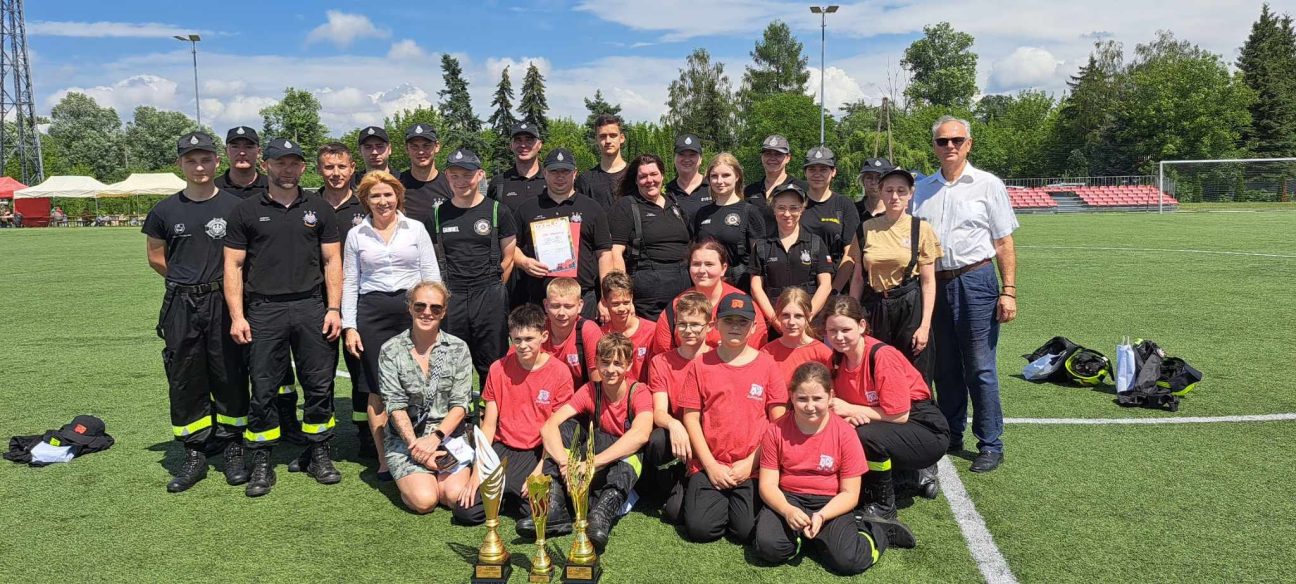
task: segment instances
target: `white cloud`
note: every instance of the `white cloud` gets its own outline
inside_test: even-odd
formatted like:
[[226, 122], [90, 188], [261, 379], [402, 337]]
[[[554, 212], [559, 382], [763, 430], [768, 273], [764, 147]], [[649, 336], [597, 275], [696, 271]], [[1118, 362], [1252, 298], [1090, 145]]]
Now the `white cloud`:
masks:
[[318, 26], [307, 35], [306, 43], [328, 42], [340, 48], [347, 48], [358, 38], [386, 38], [390, 36], [390, 32], [376, 27], [367, 16], [333, 10], [326, 11], [327, 22]]
[[145, 38], [170, 37], [176, 35], [187, 35], [198, 32], [207, 36], [214, 33], [203, 31], [197, 31], [177, 25], [159, 23], [101, 22], [51, 21], [32, 21], [27, 23], [26, 29], [28, 34], [34, 36], [49, 36], [95, 38]]
[[[824, 81], [825, 107], [830, 113], [838, 111], [841, 106], [867, 98], [880, 100], [881, 94], [868, 95], [857, 81], [840, 68], [829, 65]], [[820, 69], [812, 67], [809, 71], [810, 76], [806, 89], [806, 94], [811, 96], [817, 101], [819, 100], [820, 80]]]
[[390, 59], [401, 60], [421, 60], [427, 58], [427, 54], [414, 40], [408, 39], [404, 39], [393, 44], [389, 50], [387, 57]]
[[590, 13], [599, 18], [637, 30], [663, 33], [659, 39], [666, 42], [677, 42], [704, 36], [741, 34], [747, 35], [762, 28], [773, 18], [786, 18], [797, 11], [807, 11], [805, 4], [792, 5], [768, 0], [718, 0], [703, 2], [692, 0], [657, 0], [650, 2], [635, 0], [584, 0], [576, 6], [576, 10]]
[[202, 82], [203, 91], [203, 95], [220, 97], [236, 95], [244, 91], [246, 87], [246, 83], [242, 80], [236, 79], [230, 80], [210, 79]]
[[[47, 106], [52, 107], [68, 93], [83, 93], [94, 99], [100, 106], [116, 108], [125, 121], [136, 106], [143, 105], [153, 106], [165, 109], [177, 109], [177, 83], [169, 79], [153, 75], [135, 75], [109, 85], [101, 85], [87, 88], [77, 87], [70, 87], [59, 90], [47, 98]], [[184, 97], [192, 105], [192, 94]]]
[[1019, 47], [1009, 55], [993, 64], [989, 78], [990, 83], [986, 89], [992, 91], [1004, 91], [1045, 86], [1052, 84], [1058, 77], [1057, 72], [1063, 61], [1058, 60], [1053, 54], [1044, 49], [1033, 47]]

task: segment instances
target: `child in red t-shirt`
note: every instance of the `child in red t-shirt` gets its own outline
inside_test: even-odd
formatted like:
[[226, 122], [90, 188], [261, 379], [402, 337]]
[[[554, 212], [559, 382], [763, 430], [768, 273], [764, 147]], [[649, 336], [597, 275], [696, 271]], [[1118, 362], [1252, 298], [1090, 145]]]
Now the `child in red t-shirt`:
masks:
[[634, 345], [621, 333], [609, 333], [597, 343], [597, 364], [602, 381], [586, 383], [546, 422], [541, 431], [545, 451], [548, 455], [544, 472], [555, 479], [551, 492], [551, 505], [565, 506], [565, 485], [568, 474], [568, 450], [579, 427], [575, 416], [584, 415], [587, 421], [579, 425], [593, 429], [596, 475], [589, 495], [591, 500], [587, 535], [600, 553], [606, 546], [610, 533], [640, 474], [642, 450], [652, 429], [652, 398], [647, 388], [627, 377]]
[[688, 291], [676, 301], [676, 322], [675, 331], [678, 347], [653, 356], [648, 367], [649, 387], [653, 395], [654, 409], [654, 427], [645, 452], [645, 476], [641, 482], [640, 492], [666, 496], [662, 511], [663, 517], [671, 524], [678, 523], [684, 494], [685, 465], [692, 459], [692, 450], [687, 431], [682, 422], [683, 412], [679, 404], [680, 396], [693, 361], [712, 349], [704, 342], [710, 325], [711, 306], [703, 294]]
[[633, 285], [629, 276], [619, 270], [610, 272], [604, 278], [601, 284], [604, 302], [608, 309], [609, 317], [602, 329], [603, 333], [619, 332], [630, 339], [634, 347], [633, 357], [628, 376], [631, 381], [647, 381], [647, 364], [655, 352], [652, 348], [652, 339], [657, 326], [655, 322], [636, 315], [634, 308]]
[[579, 386], [590, 380], [597, 380], [595, 346], [603, 334], [596, 322], [581, 317], [584, 306], [580, 285], [577, 280], [570, 278], [555, 278], [546, 285], [546, 296], [544, 303], [549, 335], [543, 346], [543, 350], [558, 359], [570, 368], [574, 385]]
[[825, 331], [834, 351], [834, 383], [836, 396], [832, 402], [832, 410], [854, 426], [869, 461], [870, 472], [865, 476], [860, 504], [863, 514], [874, 517], [896, 518], [893, 470], [919, 471], [919, 485], [933, 474], [935, 463], [946, 453], [950, 433], [946, 420], [931, 399], [931, 393], [922, 376], [901, 352], [867, 335], [868, 317], [854, 297], [839, 296], [832, 299], [826, 309]]
[[684, 412], [684, 424], [689, 434], [693, 457], [690, 461], [683, 505], [685, 533], [690, 540], [704, 542], [718, 539], [727, 532], [741, 542], [750, 542], [754, 530], [756, 509], [755, 466], [761, 437], [768, 422], [785, 414], [787, 401], [786, 384], [771, 357], [745, 344], [755, 321], [754, 303], [747, 294], [737, 293], [723, 296], [717, 313], [722, 342], [716, 350], [705, 354], [692, 365], [679, 400]]
[[[525, 494], [526, 477], [541, 473], [542, 441], [540, 431], [546, 420], [573, 396], [572, 376], [565, 364], [541, 349], [548, 338], [545, 313], [537, 305], [525, 304], [511, 311], [508, 320], [510, 340], [513, 350], [491, 366], [482, 394], [484, 409], [480, 428], [502, 462], [507, 460], [505, 484], [505, 508], [530, 520], [530, 506]], [[482, 478], [475, 468], [474, 473], [453, 509], [455, 519], [461, 523], [474, 525], [485, 521], [485, 513], [477, 493]], [[564, 505], [552, 506], [546, 531], [558, 534], [570, 532], [571, 522]], [[519, 522], [520, 532], [525, 527]], [[534, 534], [534, 524], [529, 529]]]
[[792, 374], [801, 363], [813, 361], [821, 363], [827, 366], [831, 366], [832, 350], [815, 337], [810, 324], [811, 313], [811, 296], [804, 290], [798, 287], [789, 287], [782, 292], [776, 302], [775, 311], [779, 328], [783, 331], [782, 336], [768, 342], [760, 350], [772, 356], [779, 365], [785, 380], [790, 380]]
[[[689, 271], [693, 286], [680, 293], [701, 292], [712, 304], [713, 318], [722, 298], [730, 294], [745, 292], [725, 281], [724, 276], [729, 268], [728, 253], [724, 245], [714, 238], [706, 237], [694, 243], [689, 249]], [[673, 327], [674, 307], [680, 296], [676, 296], [665, 308], [658, 319], [653, 340], [653, 353], [665, 352], [675, 347], [675, 339]], [[750, 346], [757, 349], [768, 340], [767, 324], [763, 313], [757, 310], [753, 330], [747, 341]], [[714, 327], [707, 336], [706, 343], [713, 348], [722, 343], [720, 331]]]
[[769, 562], [781, 563], [793, 557], [805, 540], [822, 555], [822, 561], [829, 570], [842, 575], [858, 574], [868, 569], [889, 545], [900, 547], [912, 540], [912, 532], [895, 520], [857, 520], [853, 513], [860, 495], [861, 476], [868, 472], [864, 452], [851, 426], [830, 410], [833, 394], [831, 374], [827, 367], [810, 361], [794, 371], [791, 386], [792, 413], [769, 425], [761, 443], [759, 491], [764, 505], [758, 515], [754, 545], [756, 553]]

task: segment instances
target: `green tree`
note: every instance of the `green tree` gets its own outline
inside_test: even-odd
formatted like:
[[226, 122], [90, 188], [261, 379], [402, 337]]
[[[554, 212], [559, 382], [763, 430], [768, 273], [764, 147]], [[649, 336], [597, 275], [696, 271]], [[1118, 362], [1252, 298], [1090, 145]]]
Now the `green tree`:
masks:
[[690, 132], [699, 136], [707, 146], [719, 150], [731, 149], [737, 141], [734, 130], [737, 123], [737, 111], [729, 78], [724, 72], [724, 63], [712, 62], [710, 54], [705, 49], [699, 48], [689, 55], [685, 66], [680, 72], [679, 78], [671, 82], [668, 91], [668, 112], [662, 117], [662, 123], [675, 132]]
[[803, 44], [795, 39], [788, 25], [776, 19], [766, 27], [761, 40], [757, 41], [750, 54], [753, 63], [745, 69], [738, 100], [745, 106], [771, 95], [782, 93], [803, 93], [809, 80], [808, 59], [803, 52]]
[[589, 113], [585, 121], [586, 131], [586, 137], [589, 142], [593, 140], [595, 131], [594, 124], [598, 116], [605, 114], [616, 116], [619, 118], [622, 109], [619, 104], [614, 105], [606, 101], [600, 90], [596, 90], [593, 100], [586, 98], [584, 100], [585, 107]]
[[125, 143], [129, 158], [128, 170], [155, 171], [169, 171], [175, 169], [176, 153], [176, 140], [186, 133], [200, 129], [215, 136], [211, 129], [201, 129], [196, 122], [180, 112], [159, 110], [151, 106], [140, 106], [135, 109], [132, 121], [127, 124], [125, 131]]
[[556, 118], [551, 120], [545, 140], [545, 146], [546, 154], [558, 148], [567, 148], [575, 158], [578, 171], [582, 172], [598, 163], [598, 158], [590, 148], [585, 125], [568, 118]]
[[545, 91], [544, 78], [533, 61], [528, 67], [522, 86], [519, 108], [522, 120], [533, 124], [539, 129], [541, 136], [547, 136], [548, 122], [547, 114], [548, 106]]
[[488, 122], [492, 131], [492, 140], [490, 144], [491, 155], [498, 164], [506, 164], [511, 157], [506, 138], [517, 120], [512, 112], [514, 95], [508, 65], [503, 70], [492, 103], [494, 110]]
[[[789, 165], [789, 173], [796, 174], [805, 158], [805, 154], [808, 149], [819, 144], [820, 109], [818, 103], [813, 98], [802, 93], [782, 93], [767, 96], [753, 103], [748, 111], [748, 120], [745, 137], [735, 153], [743, 165], [747, 174], [745, 178], [749, 183], [761, 174], [760, 145], [765, 137], [772, 134], [780, 134], [787, 138], [791, 147], [792, 159]], [[827, 133], [835, 132], [836, 121], [831, 117], [825, 120]]]
[[1002, 177], [1033, 177], [1047, 175], [1050, 169], [1046, 145], [1049, 139], [1056, 112], [1054, 99], [1042, 91], [1026, 90], [1014, 95], [987, 96], [978, 103], [973, 121], [975, 164]]
[[924, 36], [913, 43], [905, 50], [901, 65], [910, 71], [912, 78], [904, 93], [911, 103], [964, 108], [969, 107], [978, 90], [976, 82], [977, 55], [970, 50], [975, 40], [972, 35], [954, 30], [948, 21], [924, 27]]
[[[120, 118], [113, 108], [100, 107], [94, 99], [83, 93], [72, 92], [65, 95], [52, 109], [48, 134], [56, 144], [52, 145], [63, 161], [62, 170], [77, 174], [87, 174], [105, 183], [115, 182], [124, 179], [126, 175], [125, 161], [126, 153], [122, 146], [122, 131]], [[53, 175], [55, 170], [47, 167], [46, 176]]]
[[481, 135], [482, 123], [473, 112], [467, 82], [464, 77], [462, 67], [456, 58], [447, 53], [442, 55], [441, 63], [445, 88], [438, 93], [442, 100], [438, 107], [440, 115], [444, 123], [444, 132], [441, 136], [444, 149], [463, 147], [469, 148], [480, 154], [485, 153], [485, 144]]
[[[321, 104], [311, 92], [290, 87], [285, 89], [283, 98], [275, 104], [262, 109], [259, 114], [263, 117], [263, 140], [274, 138], [284, 138], [294, 140], [307, 154], [307, 159], [322, 144], [327, 141], [327, 129], [320, 119]], [[308, 160], [308, 164], [313, 165], [313, 160]]]
[[1059, 105], [1055, 122], [1047, 145], [1050, 168], [1045, 174], [1061, 174], [1067, 176], [1091, 176], [1104, 174], [1109, 161], [1124, 156], [1117, 153], [1115, 130], [1119, 105], [1117, 97], [1122, 89], [1123, 77], [1123, 52], [1120, 44], [1111, 41], [1097, 43], [1087, 62], [1068, 82], [1069, 92]]
[[1293, 29], [1293, 21], [1289, 15], [1277, 16], [1266, 3], [1258, 20], [1254, 23], [1250, 34], [1240, 51], [1237, 66], [1245, 83], [1257, 96], [1250, 107], [1251, 125], [1242, 133], [1245, 144], [1252, 153], [1261, 157], [1296, 157], [1296, 33]]

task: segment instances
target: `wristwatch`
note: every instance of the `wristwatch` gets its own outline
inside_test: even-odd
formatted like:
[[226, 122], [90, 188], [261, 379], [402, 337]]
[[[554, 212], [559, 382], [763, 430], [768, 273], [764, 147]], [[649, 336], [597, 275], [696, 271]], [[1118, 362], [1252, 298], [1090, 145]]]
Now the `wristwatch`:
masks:
[[338, 307], [330, 307], [326, 309], [329, 312], [340, 312], [340, 308]]
[[444, 432], [438, 428], [433, 430], [431, 434], [437, 437], [440, 441], [444, 442], [446, 436], [445, 436]]

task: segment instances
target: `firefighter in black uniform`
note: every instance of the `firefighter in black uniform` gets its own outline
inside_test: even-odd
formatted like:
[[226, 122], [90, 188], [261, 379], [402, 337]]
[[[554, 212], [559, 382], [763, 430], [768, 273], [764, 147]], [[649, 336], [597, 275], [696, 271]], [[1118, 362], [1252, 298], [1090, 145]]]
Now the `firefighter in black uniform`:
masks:
[[389, 166], [389, 158], [391, 154], [390, 140], [387, 131], [382, 126], [369, 126], [361, 129], [357, 139], [362, 159], [365, 164], [365, 172], [358, 172], [353, 175], [353, 188], [358, 187], [360, 181], [367, 172], [377, 170], [392, 172]]
[[819, 236], [828, 247], [831, 256], [837, 264], [833, 281], [833, 291], [839, 293], [849, 289], [849, 284], [859, 257], [857, 242], [860, 222], [858, 212], [853, 202], [844, 196], [832, 191], [831, 182], [836, 175], [835, 154], [825, 146], [816, 146], [807, 151], [806, 161], [803, 167], [809, 186], [806, 190], [807, 200], [801, 221], [803, 227]]
[[880, 197], [880, 181], [881, 177], [897, 167], [885, 158], [872, 158], [864, 161], [858, 176], [858, 180], [864, 190], [859, 201], [855, 204], [861, 223], [884, 213], [885, 206]]
[[186, 490], [207, 476], [207, 464], [204, 450], [214, 450], [224, 443], [224, 473], [228, 484], [237, 485], [248, 481], [240, 435], [246, 426], [249, 396], [242, 349], [226, 333], [231, 325], [222, 293], [224, 241], [230, 217], [241, 202], [236, 196], [218, 189], [212, 180], [220, 160], [212, 137], [204, 133], [189, 133], [178, 140], [178, 162], [186, 181], [186, 189], [157, 203], [149, 213], [141, 231], [147, 235], [147, 255], [150, 266], [165, 278], [166, 290], [156, 331], [165, 342], [163, 360], [169, 387], [170, 415], [174, 437], [183, 443], [186, 454], [183, 464], [166, 489], [172, 493]]
[[666, 186], [666, 191], [672, 195], [685, 213], [692, 217], [703, 207], [713, 201], [706, 174], [701, 167], [703, 154], [701, 140], [698, 136], [691, 134], [682, 134], [676, 138], [674, 149], [675, 155], [674, 164], [677, 175]]
[[[491, 178], [487, 190], [487, 196], [502, 203], [514, 212], [525, 202], [535, 199], [545, 188], [545, 178], [541, 166], [540, 152], [543, 146], [543, 141], [534, 123], [522, 122], [512, 128], [510, 134], [510, 149], [514, 155], [513, 165]], [[521, 222], [523, 217], [514, 215]]]
[[620, 118], [610, 114], [599, 114], [593, 123], [595, 135], [594, 139], [600, 162], [577, 177], [576, 191], [589, 197], [609, 211], [620, 195], [619, 190], [628, 166], [621, 153], [626, 139]]
[[635, 311], [640, 317], [655, 321], [669, 302], [692, 285], [688, 271], [688, 251], [691, 239], [691, 218], [682, 211], [672, 195], [664, 191], [664, 163], [654, 154], [644, 154], [635, 158], [628, 166], [620, 188], [624, 195], [618, 199], [609, 214], [609, 226], [612, 243], [612, 269], [624, 271], [633, 278]]
[[228, 130], [225, 142], [226, 151], [229, 167], [226, 172], [217, 177], [214, 182], [218, 188], [244, 199], [264, 194], [268, 187], [268, 181], [265, 175], [257, 170], [260, 154], [259, 136], [253, 128], [245, 126], [239, 126]]
[[453, 192], [445, 175], [436, 168], [435, 157], [440, 151], [439, 137], [432, 126], [419, 123], [410, 126], [406, 131], [405, 145], [411, 165], [409, 169], [401, 173], [398, 178], [405, 189], [405, 207], [404, 212], [407, 217], [423, 222], [431, 234], [434, 207], [453, 197]]
[[759, 207], [767, 230], [765, 236], [770, 237], [777, 235], [777, 226], [770, 202], [771, 198], [776, 191], [789, 183], [796, 184], [804, 190], [808, 190], [807, 183], [788, 174], [786, 169], [791, 159], [791, 147], [786, 137], [779, 135], [770, 135], [762, 142], [760, 157], [764, 173], [762, 178], [747, 185], [743, 192], [745, 199]]
[[546, 265], [536, 259], [530, 226], [534, 222], [565, 218], [572, 224], [579, 224], [576, 269], [584, 303], [582, 317], [593, 320], [598, 316], [598, 290], [601, 279], [611, 268], [611, 243], [607, 217], [603, 208], [587, 196], [575, 192], [574, 187], [577, 172], [573, 155], [569, 150], [560, 148], [551, 151], [545, 159], [543, 175], [547, 186], [540, 196], [524, 202], [516, 211], [519, 221], [518, 245], [515, 255], [516, 273], [522, 276], [520, 287], [526, 292], [522, 302], [541, 304], [546, 295], [546, 287], [552, 279], [548, 274], [558, 267]]
[[505, 355], [507, 347], [507, 294], [503, 278], [512, 269], [517, 230], [513, 215], [497, 201], [485, 198], [477, 189], [484, 176], [477, 153], [459, 148], [448, 157], [446, 175], [455, 196], [435, 208], [429, 231], [443, 265], [441, 272], [452, 294], [448, 303], [445, 331], [469, 344], [479, 385], [483, 385], [491, 364]]
[[246, 492], [251, 498], [269, 493], [276, 479], [270, 460], [271, 450], [280, 437], [280, 420], [273, 401], [288, 364], [290, 349], [304, 396], [303, 431], [311, 443], [299, 459], [299, 466], [324, 485], [340, 482], [341, 476], [333, 466], [329, 446], [334, 433], [333, 390], [338, 355], [336, 341], [341, 330], [340, 313], [342, 263], [335, 212], [322, 197], [306, 195], [298, 184], [307, 164], [300, 146], [288, 139], [274, 139], [264, 153], [271, 187], [266, 195], [244, 201], [236, 210], [226, 237], [224, 291], [232, 322], [231, 334], [236, 342], [249, 345], [248, 361], [251, 375], [252, 397], [248, 427], [244, 434], [245, 446], [252, 449], [252, 465]]

